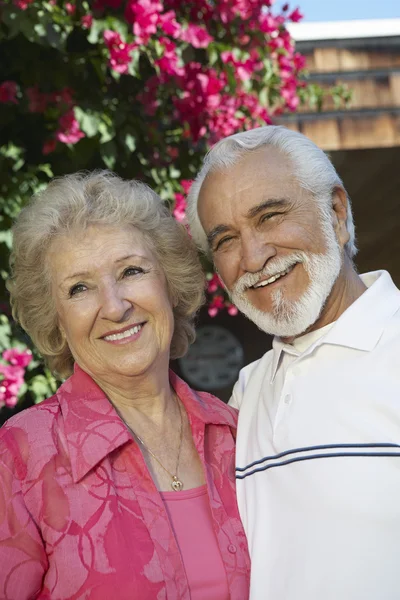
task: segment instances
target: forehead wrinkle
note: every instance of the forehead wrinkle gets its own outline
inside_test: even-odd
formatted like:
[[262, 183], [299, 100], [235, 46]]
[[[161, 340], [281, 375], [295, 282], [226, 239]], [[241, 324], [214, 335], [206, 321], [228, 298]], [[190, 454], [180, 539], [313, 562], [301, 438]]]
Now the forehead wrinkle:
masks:
[[[114, 264], [119, 264], [131, 259], [136, 259], [138, 258], [146, 263], [150, 262], [146, 256], [136, 253], [130, 254], [117, 259], [114, 262]], [[82, 272], [77, 272], [64, 278], [63, 282], [70, 280], [79, 278], [89, 276], [91, 275], [91, 271], [80, 271]]]

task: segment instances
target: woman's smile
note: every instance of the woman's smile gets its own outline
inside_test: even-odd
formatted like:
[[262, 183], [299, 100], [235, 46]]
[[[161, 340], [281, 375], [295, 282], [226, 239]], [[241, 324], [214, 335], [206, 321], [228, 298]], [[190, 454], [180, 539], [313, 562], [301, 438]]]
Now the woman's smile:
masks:
[[122, 344], [126, 344], [137, 340], [140, 336], [144, 326], [145, 326], [146, 322], [142, 322], [127, 326], [122, 329], [113, 331], [106, 334], [100, 338], [109, 343], [118, 345]]

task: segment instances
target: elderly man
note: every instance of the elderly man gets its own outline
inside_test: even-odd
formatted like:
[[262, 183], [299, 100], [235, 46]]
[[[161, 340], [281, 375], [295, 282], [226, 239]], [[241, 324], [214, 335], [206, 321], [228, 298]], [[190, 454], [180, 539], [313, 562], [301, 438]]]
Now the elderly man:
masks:
[[235, 135], [219, 142], [208, 155], [189, 196], [189, 218], [194, 238], [203, 250], [210, 252], [221, 279], [238, 308], [261, 329], [274, 336], [272, 350], [242, 370], [230, 403], [240, 409], [237, 448], [237, 483], [239, 507], [248, 539], [252, 559], [251, 600], [398, 600], [400, 596], [400, 293], [385, 270], [359, 276], [352, 261], [356, 251], [350, 203], [342, 182], [326, 155], [306, 137], [281, 127], [270, 126]]

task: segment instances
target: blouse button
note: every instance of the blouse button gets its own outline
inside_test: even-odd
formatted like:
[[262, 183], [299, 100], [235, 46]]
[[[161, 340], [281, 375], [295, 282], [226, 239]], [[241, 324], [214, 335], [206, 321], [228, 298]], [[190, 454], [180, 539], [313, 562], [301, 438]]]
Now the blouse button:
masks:
[[228, 551], [233, 554], [235, 554], [237, 551], [237, 547], [235, 545], [231, 544], [228, 547]]

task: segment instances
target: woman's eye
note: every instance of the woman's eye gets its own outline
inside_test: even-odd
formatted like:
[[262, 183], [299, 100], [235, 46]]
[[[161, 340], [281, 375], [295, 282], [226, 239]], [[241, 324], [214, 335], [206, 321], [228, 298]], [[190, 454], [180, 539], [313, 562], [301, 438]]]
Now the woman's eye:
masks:
[[126, 276], [128, 277], [143, 273], [144, 271], [142, 268], [138, 267], [128, 267], [128, 268], [124, 270], [123, 275], [125, 278]]
[[71, 287], [69, 291], [69, 297], [75, 296], [76, 295], [86, 290], [87, 289], [85, 285], [80, 283]]

